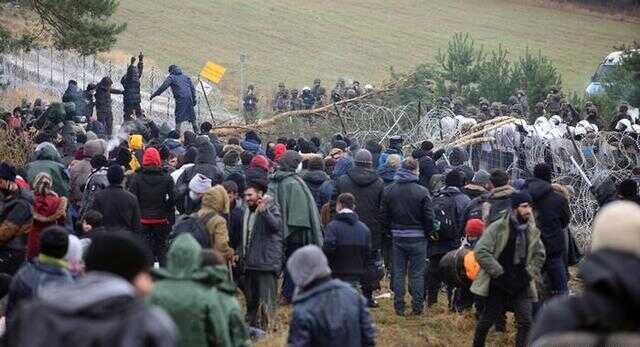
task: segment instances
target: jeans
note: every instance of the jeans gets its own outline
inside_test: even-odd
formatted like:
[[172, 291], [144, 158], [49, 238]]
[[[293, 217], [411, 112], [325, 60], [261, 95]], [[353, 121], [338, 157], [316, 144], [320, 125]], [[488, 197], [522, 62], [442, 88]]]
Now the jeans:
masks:
[[277, 275], [273, 272], [248, 270], [246, 274], [244, 292], [247, 302], [247, 320], [250, 326], [259, 328], [265, 330], [269, 327], [270, 320], [275, 317], [277, 294]]
[[560, 295], [566, 295], [568, 292], [568, 282], [567, 269], [563, 255], [559, 255], [549, 258], [547, 258], [542, 270], [542, 271], [546, 273], [549, 280], [549, 287], [551, 291], [551, 296]]
[[409, 237], [405, 238], [399, 237], [393, 237], [393, 244], [392, 252], [393, 264], [393, 278], [394, 308], [397, 313], [404, 313], [405, 307], [404, 297], [405, 295], [405, 280], [408, 271], [410, 292], [412, 299], [412, 308], [414, 313], [422, 313], [424, 304], [424, 278], [427, 242], [425, 238], [417, 237]]
[[503, 313], [507, 303], [511, 303], [513, 307], [517, 330], [516, 337], [516, 347], [522, 347], [526, 346], [529, 331], [531, 326], [532, 318], [532, 308], [531, 301], [527, 296], [527, 290], [515, 296], [509, 296], [499, 292], [490, 291], [489, 295], [486, 299], [485, 307], [480, 319], [477, 324], [474, 336], [473, 347], [481, 347], [485, 345], [486, 337], [491, 327], [499, 318]]
[[167, 248], [167, 240], [171, 230], [171, 226], [168, 224], [141, 224], [141, 230], [142, 236], [152, 252], [153, 257], [161, 266], [165, 266], [166, 257], [165, 259]]

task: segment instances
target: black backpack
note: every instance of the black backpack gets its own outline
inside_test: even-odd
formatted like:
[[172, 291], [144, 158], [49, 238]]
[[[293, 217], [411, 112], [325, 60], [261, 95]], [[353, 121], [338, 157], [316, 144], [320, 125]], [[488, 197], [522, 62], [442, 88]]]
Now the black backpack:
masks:
[[457, 209], [454, 197], [450, 194], [438, 192], [432, 201], [432, 206], [434, 214], [434, 227], [430, 238], [434, 241], [459, 240], [461, 236], [460, 233], [461, 228], [460, 227], [458, 221]]
[[81, 206], [78, 214], [79, 220], [82, 220], [87, 212], [92, 206], [95, 199], [95, 195], [100, 191], [104, 189], [109, 185], [107, 177], [107, 168], [100, 168], [92, 173], [88, 178], [82, 193]]
[[200, 218], [196, 213], [189, 215], [181, 216], [174, 225], [167, 241], [169, 246], [180, 234], [186, 233], [191, 234], [196, 239], [203, 249], [208, 248], [212, 248], [211, 238], [206, 227], [207, 222], [215, 215], [209, 214]]

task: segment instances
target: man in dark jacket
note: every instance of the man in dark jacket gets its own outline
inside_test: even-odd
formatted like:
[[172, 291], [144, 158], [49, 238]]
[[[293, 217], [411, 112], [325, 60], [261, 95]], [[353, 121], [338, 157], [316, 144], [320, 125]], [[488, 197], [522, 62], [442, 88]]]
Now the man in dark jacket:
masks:
[[103, 77], [96, 87], [95, 98], [95, 103], [97, 120], [104, 124], [106, 131], [106, 136], [110, 138], [113, 134], [113, 122], [112, 103], [111, 94], [124, 94], [121, 90], [112, 88], [113, 82], [110, 77]]
[[331, 270], [328, 265], [327, 259], [320, 248], [314, 245], [310, 245], [299, 249], [291, 257], [287, 263], [287, 267], [291, 273], [296, 287], [296, 294], [294, 298], [294, 308], [289, 330], [288, 346], [328, 346], [336, 344], [347, 347], [375, 346], [375, 327], [368, 311], [366, 301], [348, 284], [336, 279], [331, 279]]
[[107, 171], [108, 187], [96, 193], [92, 205], [91, 209], [103, 214], [104, 226], [106, 230], [121, 229], [137, 233], [140, 229], [140, 210], [136, 196], [124, 189], [123, 185], [124, 175], [124, 171], [122, 167], [118, 165], [111, 165]]
[[402, 147], [403, 139], [401, 136], [393, 136], [389, 138], [389, 145], [387, 149], [381, 154], [376, 164], [378, 169], [382, 167], [386, 162], [388, 155], [393, 154], [397, 154], [403, 157]]
[[354, 212], [355, 206], [355, 197], [349, 193], [344, 193], [339, 195], [336, 201], [336, 211], [337, 213], [332, 222], [327, 225], [325, 232], [325, 242], [323, 246], [323, 250], [327, 257], [334, 277], [346, 282], [352, 284], [354, 288], [360, 290], [362, 286], [362, 277], [364, 276], [371, 258], [371, 234], [368, 227], [358, 219], [358, 215]]
[[197, 102], [195, 89], [191, 78], [183, 74], [182, 70], [176, 65], [170, 65], [168, 71], [169, 71], [169, 75], [162, 84], [150, 97], [150, 100], [163, 93], [170, 86], [175, 100], [175, 118], [176, 130], [180, 131], [182, 122], [187, 121], [191, 123], [194, 133], [198, 133], [198, 129], [196, 121], [196, 116], [194, 108]]
[[31, 228], [33, 220], [32, 203], [33, 197], [29, 195], [18, 186], [16, 182], [16, 169], [11, 165], [1, 161], [0, 166], [0, 273], [12, 275], [19, 269], [25, 259], [27, 234]]
[[417, 160], [408, 157], [402, 164], [396, 175], [396, 183], [388, 187], [384, 191], [380, 215], [384, 232], [390, 232], [393, 238], [393, 276], [394, 308], [397, 315], [404, 315], [405, 277], [409, 275], [413, 314], [422, 314], [424, 303], [424, 276], [427, 245], [426, 238], [430, 236], [433, 226], [433, 213], [430, 196], [428, 190], [419, 184], [417, 175], [418, 165]]
[[333, 183], [328, 175], [324, 172], [324, 162], [322, 158], [318, 157], [313, 157], [308, 160], [307, 171], [302, 176], [302, 178], [313, 195], [318, 211], [320, 211], [324, 205], [330, 201], [333, 190]]
[[247, 206], [244, 212], [242, 228], [242, 242], [240, 255], [246, 271], [244, 292], [247, 300], [247, 320], [252, 327], [258, 327], [265, 330], [269, 327], [270, 320], [275, 317], [275, 312], [277, 305], [277, 278], [284, 260], [284, 255], [282, 231], [282, 221], [278, 205], [269, 196], [265, 195], [266, 187], [264, 183], [254, 181], [249, 183], [244, 193], [244, 200]]
[[563, 295], [568, 293], [568, 278], [564, 255], [567, 251], [565, 239], [571, 216], [567, 199], [560, 194], [555, 192], [551, 184], [552, 170], [548, 164], [542, 163], [535, 166], [534, 171], [534, 178], [527, 180], [525, 187], [532, 198], [532, 202], [536, 217], [536, 224], [540, 231], [547, 256], [543, 270], [548, 276], [552, 295]]
[[[371, 233], [372, 253], [372, 257], [379, 257], [382, 244], [382, 229], [379, 215], [384, 187], [384, 183], [372, 167], [372, 155], [368, 150], [364, 149], [356, 152], [354, 156], [355, 166], [344, 175], [335, 181], [332, 199], [334, 202], [339, 195], [345, 193], [351, 193], [358, 202], [353, 212], [357, 213], [360, 219], [369, 229]], [[379, 283], [362, 283], [363, 287], [363, 292], [368, 301], [370, 306], [377, 306], [372, 296], [373, 291], [379, 287]]]
[[488, 194], [482, 208], [482, 218], [485, 224], [488, 225], [501, 217], [506, 212], [510, 209], [510, 201], [511, 195], [516, 192], [513, 187], [509, 184], [509, 177], [505, 170], [499, 169], [494, 169], [490, 171], [490, 181], [494, 188]]
[[145, 150], [143, 157], [143, 166], [137, 170], [129, 185], [130, 191], [136, 196], [140, 209], [141, 221], [141, 232], [152, 252], [155, 260], [164, 266], [166, 249], [167, 238], [171, 230], [171, 226], [175, 218], [175, 212], [174, 185], [173, 180], [170, 175], [161, 168], [161, 162], [159, 153], [156, 148], [150, 147]]
[[121, 79], [121, 83], [123, 87], [123, 97], [124, 121], [131, 120], [131, 115], [135, 114], [138, 118], [143, 115], [141, 107], [140, 80], [142, 76], [144, 64], [143, 61], [144, 55], [140, 52], [137, 67], [135, 64], [137, 58], [132, 57], [126, 73]]
[[215, 148], [207, 136], [201, 136], [196, 137], [195, 145], [198, 152], [193, 166], [184, 171], [182, 175], [178, 179], [176, 185], [179, 191], [182, 184], [187, 188], [188, 184], [193, 177], [194, 176], [199, 173], [207, 177], [212, 180], [212, 186], [214, 186], [222, 183], [223, 179], [223, 174], [216, 164], [216, 152]]
[[638, 312], [640, 312], [640, 285], [638, 281], [637, 270], [640, 266], [640, 207], [631, 202], [612, 202], [600, 210], [594, 221], [591, 248], [591, 252], [580, 266], [580, 274], [585, 288], [580, 294], [573, 296], [561, 296], [551, 299], [541, 310], [531, 331], [530, 342], [532, 346], [560, 346], [596, 345], [600, 343], [611, 346], [638, 345], [640, 341], [638, 337]]
[[174, 347], [177, 343], [176, 326], [163, 310], [146, 304], [143, 298], [150, 293], [153, 285], [149, 272], [151, 266], [150, 257], [146, 248], [137, 237], [126, 232], [108, 232], [94, 234], [85, 259], [87, 274], [75, 282], [62, 285], [52, 285], [42, 289], [39, 294], [39, 299], [25, 304], [17, 313], [12, 328], [7, 329], [7, 346], [57, 347], [68, 346], [101, 346], [126, 347], [144, 340], [145, 345], [157, 347]]
[[6, 313], [7, 321], [12, 322], [14, 311], [22, 301], [30, 300], [37, 297], [42, 288], [53, 283], [59, 282], [64, 283], [73, 281], [71, 274], [65, 266], [64, 258], [67, 252], [69, 241], [69, 235], [63, 228], [55, 226], [44, 230], [40, 236], [40, 250], [38, 258], [32, 262], [27, 262], [12, 279], [7, 304]]
[[420, 146], [420, 148], [413, 151], [412, 157], [418, 160], [419, 166], [419, 183], [426, 188], [429, 189], [432, 176], [438, 172], [434, 159], [432, 158], [433, 154], [432, 155], [433, 143], [430, 141], [423, 141]]
[[79, 89], [76, 80], [68, 80], [68, 86], [63, 95], [62, 100], [63, 103], [72, 102], [75, 106], [75, 110], [72, 115], [67, 115], [71, 120], [74, 117], [81, 117], [85, 115], [85, 111], [86, 103], [82, 90]]
[[[460, 241], [463, 235], [464, 226], [463, 221], [465, 209], [470, 201], [469, 197], [462, 193], [461, 189], [464, 184], [464, 174], [455, 168], [445, 175], [445, 187], [441, 188], [434, 196], [434, 199], [452, 199], [455, 206], [454, 216], [447, 216], [447, 218], [455, 218], [454, 226], [457, 231], [456, 235], [444, 235], [444, 233], [439, 233], [439, 238], [430, 240], [427, 249], [427, 257], [429, 260], [429, 265], [425, 274], [425, 279], [427, 290], [427, 305], [430, 307], [438, 301], [438, 294], [442, 285], [443, 277], [439, 264], [441, 259], [447, 252], [460, 247]], [[449, 300], [451, 301], [452, 288], [449, 288]]]

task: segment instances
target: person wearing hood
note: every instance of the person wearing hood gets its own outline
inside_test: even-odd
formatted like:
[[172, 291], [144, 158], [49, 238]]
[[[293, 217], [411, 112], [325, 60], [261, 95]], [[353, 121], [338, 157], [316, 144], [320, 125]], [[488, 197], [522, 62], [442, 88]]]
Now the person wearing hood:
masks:
[[122, 90], [112, 88], [113, 82], [110, 77], [103, 77], [96, 87], [95, 96], [95, 103], [97, 120], [104, 124], [107, 137], [113, 136], [113, 118], [111, 94], [123, 94]]
[[227, 180], [232, 175], [240, 175], [244, 177], [244, 171], [241, 165], [240, 160], [240, 154], [235, 151], [228, 151], [223, 158], [223, 163], [224, 167], [223, 172], [223, 180]]
[[494, 188], [490, 190], [485, 200], [482, 205], [482, 219], [486, 226], [501, 218], [503, 214], [509, 210], [511, 195], [517, 191], [509, 184], [510, 181], [507, 172], [501, 169], [494, 169], [490, 171], [490, 182]]
[[274, 148], [274, 158], [273, 160], [278, 163], [281, 157], [287, 150], [287, 148], [285, 144], [279, 144], [281, 143], [277, 144], [276, 144]]
[[66, 221], [68, 202], [66, 198], [58, 196], [52, 189], [52, 178], [46, 173], [41, 173], [36, 176], [33, 186], [34, 197], [33, 210], [33, 224], [27, 239], [27, 260], [30, 260], [38, 256], [40, 249], [39, 243], [41, 234], [44, 229], [53, 225], [64, 226]]
[[265, 194], [267, 184], [255, 181], [250, 183], [244, 192], [244, 199], [246, 206], [243, 212], [242, 232], [239, 256], [244, 264], [245, 278], [244, 293], [247, 300], [247, 320], [252, 327], [257, 327], [264, 330], [268, 329], [276, 313], [277, 301], [277, 278], [280, 272], [284, 258], [284, 253], [282, 233], [282, 220], [279, 207], [271, 197]]
[[264, 155], [257, 155], [253, 156], [245, 173], [245, 178], [247, 184], [253, 181], [259, 180], [260, 181], [267, 181], [270, 170], [270, 164], [268, 159]]
[[212, 187], [211, 179], [201, 174], [196, 174], [189, 183], [189, 193], [185, 197], [184, 201], [177, 201], [176, 206], [180, 214], [191, 214], [200, 210], [202, 198], [204, 194], [208, 189]]
[[42, 288], [53, 283], [59, 282], [72, 283], [73, 279], [68, 269], [68, 264], [63, 259], [67, 252], [69, 240], [67, 231], [63, 228], [59, 227], [51, 227], [38, 234], [38, 241], [39, 247], [36, 260], [27, 262], [16, 274], [11, 281], [5, 314], [10, 327], [16, 309], [21, 302], [27, 301], [37, 297]]
[[229, 244], [229, 236], [226, 217], [229, 213], [230, 203], [228, 195], [225, 189], [219, 184], [207, 189], [201, 199], [201, 207], [197, 214], [201, 219], [206, 220], [205, 226], [211, 238], [211, 245], [222, 254], [227, 262], [233, 262], [234, 258], [234, 251]]
[[169, 249], [167, 256], [167, 266], [153, 271], [154, 276], [158, 279], [148, 300], [150, 304], [156, 305], [165, 310], [176, 324], [180, 335], [179, 346], [232, 346], [227, 317], [224, 316], [221, 305], [221, 295], [217, 289], [211, 287], [211, 274], [201, 267], [202, 249], [199, 243], [189, 234], [183, 233], [174, 240]]
[[78, 88], [78, 83], [74, 80], [68, 80], [68, 86], [64, 93], [62, 97], [62, 103], [73, 103], [75, 106], [75, 110], [70, 117], [83, 117], [85, 113], [85, 107], [87, 106], [84, 98], [83, 91]]
[[330, 201], [333, 189], [333, 183], [328, 175], [324, 171], [324, 160], [320, 157], [314, 156], [308, 160], [307, 171], [302, 176], [302, 178], [313, 195], [318, 211], [320, 211], [324, 205]]
[[3, 206], [0, 210], [0, 273], [12, 276], [24, 262], [27, 238], [27, 234], [31, 228], [33, 222], [32, 201], [32, 197], [16, 183], [16, 170], [14, 166], [4, 162], [0, 162], [0, 204]]
[[540, 232], [536, 227], [530, 203], [533, 199], [525, 192], [520, 192], [510, 195], [510, 209], [495, 222], [486, 227], [480, 239], [474, 247], [475, 257], [481, 268], [471, 286], [471, 292], [483, 298], [485, 302], [485, 306], [480, 318], [477, 323], [472, 346], [477, 347], [484, 346], [486, 337], [492, 325], [497, 321], [504, 311], [507, 303], [511, 303], [514, 313], [517, 330], [516, 337], [516, 347], [526, 346], [527, 340], [532, 318], [532, 302], [537, 301], [537, 294], [533, 278], [538, 275], [545, 261], [545, 248], [540, 237]]
[[402, 159], [404, 159], [402, 149], [403, 138], [400, 136], [393, 136], [389, 138], [389, 145], [387, 149], [380, 155], [377, 164], [377, 168], [379, 169], [385, 165], [387, 158], [390, 154], [395, 154], [400, 155]]
[[469, 157], [467, 151], [460, 147], [454, 147], [449, 155], [450, 169], [456, 169], [462, 171], [464, 174], [464, 183], [470, 182], [474, 176], [474, 172], [472, 168], [468, 165], [467, 165]]
[[401, 164], [402, 160], [401, 156], [395, 154], [391, 154], [393, 155], [389, 155], [386, 162], [381, 169], [378, 170], [378, 174], [383, 181], [385, 187], [386, 187], [393, 183], [395, 175]]
[[186, 153], [187, 148], [180, 141], [180, 135], [175, 129], [169, 132], [163, 144], [167, 147], [169, 151], [177, 157], [183, 157]]
[[371, 316], [368, 311], [366, 302], [353, 287], [342, 281], [331, 278], [331, 270], [328, 265], [328, 260], [320, 248], [314, 245], [308, 245], [294, 252], [287, 262], [287, 268], [291, 273], [296, 288], [293, 313], [289, 327], [288, 346], [330, 346], [339, 342], [340, 346], [351, 347], [374, 346], [376, 335], [375, 326]]
[[182, 72], [181, 68], [176, 65], [170, 65], [168, 69], [169, 74], [161, 86], [150, 96], [150, 100], [163, 93], [166, 89], [170, 87], [175, 101], [175, 118], [176, 130], [180, 132], [182, 122], [186, 121], [191, 123], [194, 133], [198, 133], [198, 127], [196, 121], [196, 114], [194, 108], [197, 104], [196, 93], [192, 80]]
[[129, 135], [128, 143], [128, 147], [131, 153], [131, 160], [129, 163], [129, 167], [133, 172], [137, 171], [141, 167], [141, 163], [143, 160], [144, 150], [145, 152], [144, 144], [144, 140], [142, 135], [139, 134]]
[[462, 221], [465, 226], [469, 220], [474, 219], [483, 220], [483, 205], [488, 200], [489, 192], [493, 189], [493, 185], [491, 182], [491, 175], [482, 169], [475, 173], [471, 182], [463, 187], [463, 192], [469, 197], [470, 201], [464, 211]]
[[419, 166], [419, 183], [426, 188], [429, 188], [432, 176], [438, 172], [433, 156], [432, 149], [433, 151], [433, 143], [430, 141], [423, 141], [420, 146], [420, 148], [413, 151], [411, 156], [417, 160], [418, 160]]
[[[372, 155], [368, 150], [364, 149], [356, 152], [354, 158], [355, 166], [344, 175], [335, 181], [332, 199], [334, 203], [339, 195], [345, 193], [351, 193], [355, 198], [357, 202], [354, 212], [357, 213], [360, 219], [368, 228], [371, 234], [371, 247], [372, 251], [371, 256], [376, 258], [380, 257], [380, 252], [382, 245], [382, 227], [379, 216], [384, 188], [384, 183], [373, 168]], [[372, 296], [373, 291], [379, 287], [378, 281], [370, 281], [373, 283], [363, 282], [363, 293], [372, 307], [378, 307]]]
[[[323, 240], [319, 213], [314, 200], [313, 195], [304, 182], [296, 172], [302, 160], [300, 154], [294, 151], [288, 150], [281, 157], [276, 171], [271, 178], [268, 188], [268, 193], [281, 208], [282, 216], [282, 230], [285, 246], [285, 254], [287, 258], [297, 249], [308, 244], [322, 245]], [[288, 272], [285, 272], [281, 303], [283, 304], [290, 303], [293, 296], [293, 284]]]
[[541, 234], [541, 238], [544, 245], [547, 257], [542, 271], [548, 275], [551, 295], [563, 295], [568, 294], [568, 280], [567, 267], [564, 256], [567, 252], [566, 237], [568, 232], [567, 228], [570, 222], [571, 215], [567, 199], [562, 194], [555, 192], [551, 184], [552, 176], [552, 168], [543, 162], [534, 166], [534, 177], [526, 181], [526, 190], [532, 198], [532, 203], [536, 216], [536, 224]]
[[95, 155], [104, 155], [106, 151], [106, 143], [104, 140], [95, 140], [87, 141], [82, 148], [82, 159], [74, 162], [69, 168], [70, 184], [71, 190], [69, 196], [69, 200], [74, 212], [78, 211], [83, 196], [83, 192], [89, 177], [93, 171], [90, 161]]
[[140, 210], [140, 216], [141, 232], [151, 250], [155, 260], [164, 265], [165, 246], [171, 229], [171, 225], [175, 217], [175, 212], [174, 183], [170, 176], [161, 167], [160, 154], [156, 148], [151, 147], [145, 150], [143, 158], [143, 166], [136, 171], [129, 185], [130, 192], [136, 196]]
[[424, 277], [427, 246], [427, 239], [432, 233], [434, 216], [430, 195], [427, 189], [418, 183], [418, 162], [412, 158], [406, 158], [396, 174], [396, 183], [384, 189], [380, 213], [380, 219], [383, 224], [383, 231], [392, 234], [392, 271], [395, 313], [401, 316], [405, 314], [405, 278], [409, 275], [409, 286], [412, 299], [412, 313], [418, 315], [422, 314], [424, 306]]
[[531, 346], [541, 347], [546, 346], [568, 346], [605, 344], [613, 346], [638, 345], [638, 313], [640, 309], [640, 284], [636, 270], [640, 265], [640, 208], [634, 203], [625, 201], [611, 203], [601, 209], [594, 219], [591, 246], [591, 252], [580, 265], [580, 275], [584, 289], [577, 295], [555, 297], [542, 307], [531, 331], [529, 342]]
[[107, 178], [109, 185], [105, 188], [95, 193], [90, 209], [98, 212], [102, 214], [104, 219], [104, 226], [106, 230], [126, 230], [134, 233], [140, 231], [140, 209], [137, 197], [129, 191], [125, 190], [123, 185], [124, 177], [124, 169], [118, 165], [111, 165], [107, 171]]
[[244, 149], [243, 150], [251, 152], [255, 154], [265, 155], [265, 152], [261, 145], [262, 141], [258, 135], [255, 131], [248, 131], [245, 135], [245, 139], [240, 142], [240, 146]]
[[132, 114], [142, 118], [143, 114], [140, 104], [141, 104], [140, 81], [143, 72], [144, 64], [143, 60], [144, 58], [142, 52], [139, 53], [137, 66], [135, 65], [136, 57], [132, 57], [128, 66], [126, 74], [121, 79], [121, 83], [123, 87], [123, 101], [124, 121], [130, 120]]
[[[443, 232], [439, 234], [437, 239], [432, 238], [429, 242], [427, 248], [427, 257], [429, 260], [429, 265], [426, 270], [425, 277], [427, 292], [427, 304], [429, 308], [438, 302], [438, 295], [444, 279], [439, 264], [444, 255], [450, 251], [460, 247], [465, 225], [463, 220], [465, 209], [470, 201], [469, 197], [464, 194], [461, 190], [464, 184], [463, 172], [455, 169], [447, 173], [445, 177], [445, 186], [435, 193], [433, 198], [434, 202], [438, 202], [443, 199], [453, 200], [454, 208], [454, 216], [445, 216], [448, 218], [456, 218], [453, 222], [454, 227], [458, 233], [453, 237]], [[452, 297], [451, 288], [448, 288], [449, 299]], [[446, 213], [447, 209], [439, 210]]]
[[195, 146], [197, 149], [197, 153], [193, 167], [186, 169], [178, 180], [177, 186], [179, 187], [181, 183], [185, 184], [185, 188], [195, 174], [201, 174], [211, 179], [213, 185], [220, 184], [223, 180], [223, 174], [216, 164], [216, 152], [215, 148], [207, 136], [201, 136], [196, 137]]
[[25, 171], [27, 176], [27, 180], [33, 185], [36, 175], [42, 172], [49, 174], [53, 181], [53, 190], [60, 196], [69, 197], [69, 178], [62, 158], [54, 145], [48, 142], [43, 142], [37, 146], [31, 161], [25, 166]]
[[151, 266], [150, 255], [143, 243], [135, 236], [127, 232], [116, 231], [94, 235], [85, 258], [87, 274], [74, 282], [68, 283], [53, 284], [39, 290], [39, 299], [26, 303], [16, 313], [14, 322], [7, 332], [7, 345], [40, 347], [51, 346], [104, 346], [124, 347], [138, 344], [131, 341], [144, 341], [148, 346], [165, 347], [175, 347], [177, 343], [177, 334], [175, 325], [171, 319], [162, 309], [146, 304], [143, 298], [149, 294], [153, 285], [149, 272]]

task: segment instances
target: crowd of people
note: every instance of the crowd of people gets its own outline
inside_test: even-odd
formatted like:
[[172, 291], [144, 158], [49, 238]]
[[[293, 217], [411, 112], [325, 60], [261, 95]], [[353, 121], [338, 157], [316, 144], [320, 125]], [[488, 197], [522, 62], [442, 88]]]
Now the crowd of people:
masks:
[[[108, 83], [96, 87], [96, 110], [105, 105], [110, 109], [99, 117], [76, 103], [81, 92], [71, 80], [62, 103], [22, 105], [5, 126], [36, 142], [27, 164], [16, 167], [9, 158], [0, 164], [0, 296], [6, 297], [4, 343], [10, 346], [109, 345], [200, 346], [244, 346], [273, 329], [278, 306], [293, 305], [288, 341], [291, 346], [331, 345], [358, 346], [376, 345], [376, 328], [369, 310], [379, 307], [376, 296], [386, 276], [393, 293], [393, 308], [397, 316], [421, 316], [442, 299], [454, 313], [475, 309], [477, 323], [472, 345], [483, 346], [491, 327], [504, 332], [506, 311], [515, 313], [516, 345], [552, 345], [561, 341], [602, 341], [603, 336], [630, 342], [624, 332], [636, 332], [640, 294], [634, 269], [640, 264], [640, 210], [638, 192], [640, 169], [617, 185], [593, 189], [602, 208], [594, 223], [592, 249], [582, 264], [583, 292], [577, 295], [570, 290], [568, 267], [576, 264], [581, 256], [570, 229], [572, 188], [555, 181], [553, 162], [539, 163], [530, 172], [524, 166], [517, 180], [511, 177], [502, 161], [473, 162], [473, 146], [436, 151], [432, 142], [424, 141], [408, 153], [402, 136], [391, 136], [384, 148], [376, 140], [361, 144], [353, 137], [339, 133], [328, 139], [279, 138], [267, 143], [254, 131], [221, 140], [212, 131], [211, 123], [195, 124], [192, 83], [173, 65], [168, 78], [152, 97], [171, 87], [176, 98], [176, 129], [164, 129], [145, 119], [139, 104], [139, 87], [124, 87], [126, 139], [111, 146], [110, 103], [98, 103], [98, 90], [106, 97], [118, 92]], [[132, 58], [126, 77], [135, 80], [143, 68], [142, 57]], [[479, 112], [489, 118], [500, 116], [483, 101]], [[238, 288], [245, 300], [247, 310], [241, 310], [236, 298]], [[543, 110], [555, 111], [553, 90]], [[511, 111], [525, 107], [518, 92]], [[193, 131], [179, 129], [181, 121], [191, 121]], [[86, 127], [77, 124], [88, 115]], [[406, 303], [407, 287], [411, 301]]]

